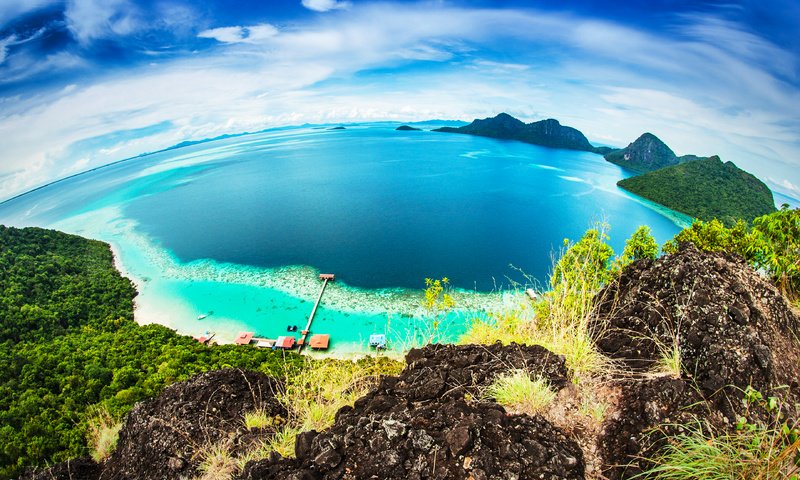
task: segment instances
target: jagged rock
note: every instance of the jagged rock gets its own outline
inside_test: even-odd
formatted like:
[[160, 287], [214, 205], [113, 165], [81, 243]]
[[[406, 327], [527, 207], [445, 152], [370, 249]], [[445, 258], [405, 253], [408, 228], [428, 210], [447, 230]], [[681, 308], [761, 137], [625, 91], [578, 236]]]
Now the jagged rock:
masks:
[[312, 479], [478, 479], [501, 478], [532, 479], [584, 479], [583, 455], [580, 448], [559, 429], [540, 416], [510, 415], [497, 403], [479, 399], [481, 390], [492, 382], [495, 376], [514, 368], [523, 368], [549, 379], [555, 389], [567, 384], [564, 360], [539, 346], [487, 346], [450, 346], [434, 345], [408, 352], [406, 369], [397, 377], [385, 377], [374, 391], [338, 412], [334, 426], [323, 432], [309, 432], [300, 436], [296, 445], [297, 459], [268, 460], [248, 463], [241, 477], [247, 479], [307, 478]]
[[281, 386], [276, 380], [259, 373], [234, 369], [226, 369], [201, 374], [168, 387], [156, 398], [137, 404], [128, 415], [120, 432], [116, 450], [104, 465], [101, 479], [164, 479], [189, 478], [197, 475], [197, 467], [201, 460], [197, 455], [199, 449], [225, 440], [230, 450], [235, 450], [241, 439], [248, 435], [243, 423], [243, 414], [261, 408], [269, 415], [286, 417], [286, 411], [273, 397]]
[[620, 411], [606, 422], [602, 445], [607, 465], [625, 465], [635, 459], [634, 466], [609, 469], [608, 478], [629, 478], [642, 470], [640, 458], [654, 454], [665, 438], [677, 432], [680, 426], [701, 420], [720, 428], [731, 428], [742, 415], [753, 421], [767, 422], [772, 414], [760, 406], [744, 404], [743, 392], [749, 385], [766, 396], [781, 397], [785, 414], [796, 417], [795, 405], [800, 399], [800, 345], [796, 339], [800, 329], [800, 320], [780, 293], [738, 256], [700, 251], [692, 244], [684, 244], [677, 253], [652, 261], [638, 261], [626, 268], [618, 279], [599, 294], [593, 325], [599, 348], [635, 371], [645, 372], [654, 367], [665, 352], [677, 344], [682, 366], [680, 377], [624, 380]]

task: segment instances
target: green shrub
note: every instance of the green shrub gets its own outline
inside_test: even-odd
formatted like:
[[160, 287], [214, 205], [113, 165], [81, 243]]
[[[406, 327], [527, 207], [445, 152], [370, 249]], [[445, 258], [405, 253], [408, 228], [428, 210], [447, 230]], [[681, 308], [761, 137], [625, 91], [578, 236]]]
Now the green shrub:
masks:
[[613, 270], [618, 272], [631, 263], [641, 259], [649, 259], [653, 260], [658, 257], [659, 247], [654, 237], [652, 236], [650, 227], [644, 225], [639, 227], [626, 242], [622, 255], [617, 258], [614, 263]]

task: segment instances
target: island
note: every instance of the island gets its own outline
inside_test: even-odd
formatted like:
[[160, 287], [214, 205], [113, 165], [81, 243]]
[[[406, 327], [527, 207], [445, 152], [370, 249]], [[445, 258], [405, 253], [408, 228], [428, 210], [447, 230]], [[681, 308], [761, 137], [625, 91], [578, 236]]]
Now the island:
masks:
[[527, 124], [506, 113], [501, 113], [496, 116], [483, 119], [476, 119], [470, 124], [460, 127], [443, 127], [432, 130], [435, 132], [456, 133], [474, 135], [500, 139], [515, 140], [546, 147], [585, 151], [596, 153], [606, 153], [611, 150], [606, 147], [594, 147], [580, 131], [574, 128], [561, 125], [558, 120], [548, 119]]
[[679, 157], [662, 141], [652, 133], [644, 133], [636, 140], [623, 149], [613, 150], [603, 155], [606, 160], [629, 170], [639, 173], [645, 173], [687, 162], [706, 158], [693, 155], [687, 155]]
[[753, 175], [739, 168], [730, 161], [723, 163], [718, 156], [707, 157], [667, 167], [617, 182], [618, 186], [630, 192], [679, 212], [707, 221], [715, 218], [730, 226], [739, 218], [749, 222], [755, 218], [776, 211], [772, 192], [763, 182]]
[[338, 126], [334, 127], [328, 128], [328, 130], [343, 130], [347, 129], [343, 126]]
[[420, 131], [421, 129], [409, 126], [410, 125], [402, 125], [398, 127], [394, 130], [401, 131]]

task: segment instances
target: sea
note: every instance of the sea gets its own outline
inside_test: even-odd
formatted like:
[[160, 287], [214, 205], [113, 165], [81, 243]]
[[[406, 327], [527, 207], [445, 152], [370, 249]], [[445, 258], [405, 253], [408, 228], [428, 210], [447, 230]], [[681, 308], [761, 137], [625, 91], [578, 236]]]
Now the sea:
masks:
[[[294, 324], [303, 329], [320, 290], [319, 273], [334, 273], [337, 279], [326, 289], [311, 332], [331, 334], [331, 351], [338, 354], [365, 352], [370, 334], [386, 334], [395, 348], [402, 349], [436, 338], [453, 341], [477, 318], [488, 316], [520, 299], [525, 288], [545, 289], [552, 266], [567, 239], [578, 240], [584, 232], [600, 223], [607, 225], [610, 245], [620, 254], [626, 239], [641, 225], [648, 225], [660, 244], [673, 237], [690, 219], [619, 189], [615, 182], [632, 174], [592, 153], [540, 147], [519, 142], [429, 131], [437, 124], [424, 124], [421, 131], [396, 131], [397, 123], [373, 123], [334, 128], [325, 125], [283, 128], [189, 145], [128, 159], [47, 185], [0, 204], [0, 224], [51, 228], [108, 242], [114, 251], [119, 269], [137, 285], [136, 318], [140, 324], [159, 323], [188, 335], [205, 335], [229, 343], [241, 331], [253, 332], [256, 337], [276, 338]], [[423, 308], [424, 280], [447, 278], [457, 307], [448, 313]]]

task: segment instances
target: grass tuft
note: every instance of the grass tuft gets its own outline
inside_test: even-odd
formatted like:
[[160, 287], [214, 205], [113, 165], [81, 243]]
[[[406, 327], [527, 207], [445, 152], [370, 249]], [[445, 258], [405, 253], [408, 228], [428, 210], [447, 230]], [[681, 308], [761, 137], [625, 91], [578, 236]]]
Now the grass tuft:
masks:
[[100, 462], [110, 456], [116, 448], [119, 432], [122, 426], [122, 422], [115, 420], [111, 414], [104, 408], [98, 408], [88, 422], [88, 438], [91, 451], [91, 456], [96, 462]]
[[654, 373], [657, 375], [666, 375], [673, 378], [680, 378], [682, 370], [681, 350], [678, 342], [674, 339], [671, 345], [660, 347], [659, 346], [660, 356], [655, 365]]
[[556, 392], [551, 389], [548, 381], [538, 376], [531, 379], [529, 372], [519, 369], [514, 369], [505, 374], [499, 375], [483, 394], [487, 398], [492, 398], [505, 407], [516, 413], [523, 413], [531, 415], [543, 413], [556, 396]]
[[264, 410], [260, 408], [253, 411], [246, 412], [243, 419], [244, 425], [248, 430], [255, 429], [260, 429], [275, 425], [276, 419], [267, 414], [268, 413]]
[[295, 443], [296, 437], [304, 430], [294, 427], [287, 427], [275, 434], [265, 446], [265, 452], [268, 454], [273, 451], [279, 454], [283, 457], [290, 458], [295, 456]]
[[199, 469], [202, 474], [198, 480], [229, 480], [237, 472], [238, 464], [237, 459], [232, 455], [228, 446], [223, 443], [208, 445], [200, 449], [195, 454], [201, 458]]

